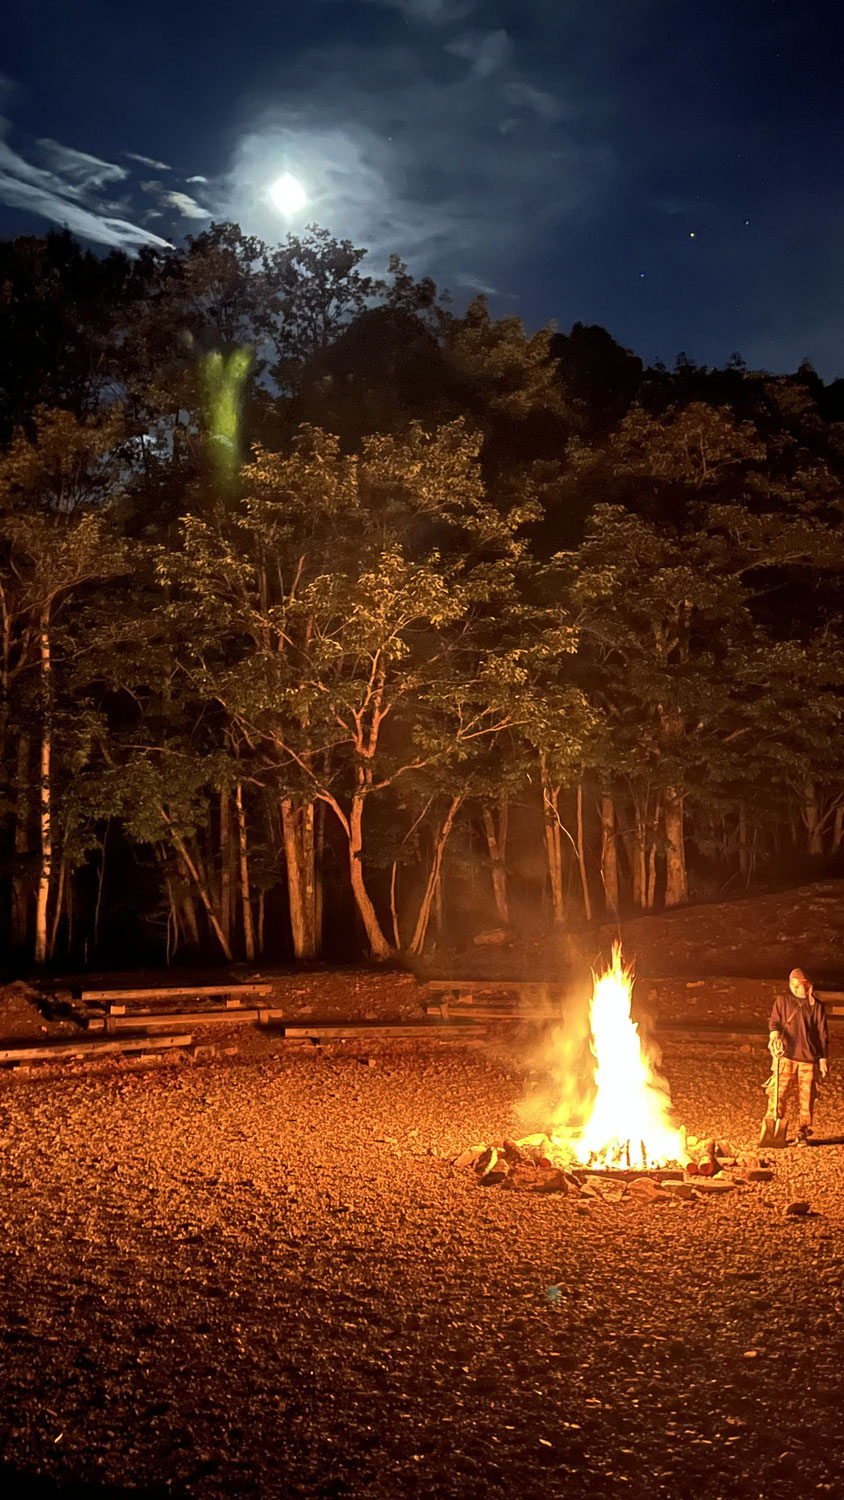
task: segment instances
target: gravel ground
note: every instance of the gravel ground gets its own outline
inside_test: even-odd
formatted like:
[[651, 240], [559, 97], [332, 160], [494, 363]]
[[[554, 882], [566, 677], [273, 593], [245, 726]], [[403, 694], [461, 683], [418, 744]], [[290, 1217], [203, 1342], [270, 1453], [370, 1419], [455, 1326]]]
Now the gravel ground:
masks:
[[[529, 1128], [516, 1108], [526, 1086], [516, 1062], [500, 1042], [490, 1047], [291, 1050], [274, 1058], [141, 1070], [111, 1067], [0, 1081], [0, 1492], [9, 1496], [142, 1493], [200, 1496], [508, 1497], [617, 1496], [679, 1497], [841, 1495], [844, 1466], [844, 1255], [843, 1146], [780, 1153], [774, 1180], [710, 1200], [656, 1207], [634, 1200], [610, 1204], [483, 1189], [448, 1159], [467, 1145]], [[680, 1119], [695, 1133], [753, 1142], [763, 1106], [764, 1056], [697, 1050], [664, 1058]], [[844, 1090], [835, 1077], [819, 1106], [818, 1126], [844, 1132]], [[809, 1199], [813, 1213], [799, 1220], [784, 1213], [795, 1198]]]

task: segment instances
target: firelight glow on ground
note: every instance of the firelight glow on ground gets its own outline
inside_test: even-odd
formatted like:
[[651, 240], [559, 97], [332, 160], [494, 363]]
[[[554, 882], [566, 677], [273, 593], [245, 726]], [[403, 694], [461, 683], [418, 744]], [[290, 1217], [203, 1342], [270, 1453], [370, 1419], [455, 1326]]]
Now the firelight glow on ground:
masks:
[[590, 1017], [591, 1045], [595, 1060], [595, 1080], [597, 1092], [592, 1112], [574, 1148], [576, 1161], [606, 1167], [653, 1168], [683, 1159], [685, 1152], [684, 1133], [673, 1125], [667, 1085], [658, 1077], [644, 1052], [638, 1028], [631, 1015], [632, 968], [624, 966], [620, 944], [614, 944], [609, 968], [594, 978]]

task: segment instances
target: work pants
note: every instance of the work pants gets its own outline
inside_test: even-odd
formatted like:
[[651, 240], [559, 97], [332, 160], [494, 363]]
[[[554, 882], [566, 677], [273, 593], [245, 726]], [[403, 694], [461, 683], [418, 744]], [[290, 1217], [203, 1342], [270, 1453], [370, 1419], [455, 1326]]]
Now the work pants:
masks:
[[[784, 1119], [787, 1098], [795, 1087], [798, 1094], [799, 1124], [811, 1126], [817, 1090], [817, 1064], [810, 1062], [795, 1061], [785, 1057], [781, 1057], [778, 1064], [774, 1059], [774, 1070], [779, 1066], [779, 1083], [777, 1116]], [[773, 1108], [774, 1089], [772, 1084], [770, 1096]]]

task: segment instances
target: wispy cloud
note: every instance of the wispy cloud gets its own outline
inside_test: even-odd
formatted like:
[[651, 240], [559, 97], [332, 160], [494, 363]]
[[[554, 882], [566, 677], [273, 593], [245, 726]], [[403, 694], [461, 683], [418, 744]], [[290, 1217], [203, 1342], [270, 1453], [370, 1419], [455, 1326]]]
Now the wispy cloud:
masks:
[[65, 192], [80, 194], [89, 191], [95, 191], [109, 184], [124, 181], [128, 175], [126, 169], [70, 147], [65, 146], [51, 139], [41, 139], [35, 144], [47, 167], [63, 183]]
[[103, 191], [125, 181], [127, 173], [124, 168], [51, 140], [40, 140], [35, 147], [36, 161], [29, 160], [0, 139], [0, 201], [56, 224], [65, 226], [80, 237], [95, 243], [131, 251], [146, 245], [165, 246], [168, 242], [115, 211], [114, 203], [102, 196]]
[[198, 204], [194, 198], [187, 194], [177, 191], [169, 191], [164, 194], [164, 201], [185, 218], [206, 220], [212, 217], [211, 211]]
[[[295, 69], [281, 78], [278, 97], [261, 109], [250, 105], [251, 123], [241, 133], [226, 180], [212, 184], [202, 200], [213, 202], [215, 215], [229, 217], [271, 243], [313, 221], [370, 249], [376, 262], [397, 251], [417, 274], [431, 274], [444, 285], [501, 286], [525, 244], [604, 204], [616, 163], [570, 69], [549, 67], [500, 23], [483, 30], [427, 30], [411, 43], [398, 42], [392, 30], [379, 44], [326, 46], [298, 56]], [[301, 214], [286, 221], [273, 205], [269, 190], [274, 179], [287, 172], [299, 178], [309, 198]], [[471, 7], [397, 0], [394, 7], [431, 21], [462, 18]], [[504, 6], [496, 0], [485, 13], [494, 24], [503, 19]]]
[[454, 277], [454, 284], [459, 287], [487, 297], [496, 297], [500, 295], [499, 289], [465, 273], [460, 273]]
[[458, 37], [446, 45], [446, 51], [469, 62], [473, 74], [479, 78], [486, 78], [497, 72], [509, 62], [513, 52], [513, 43], [507, 32], [503, 28], [498, 30], [479, 35], [472, 34]]
[[64, 227], [85, 240], [124, 250], [135, 250], [145, 245], [165, 247], [169, 242], [130, 221], [95, 213], [80, 204], [59, 198], [49, 187], [40, 187], [0, 170], [0, 199], [8, 205], [25, 211]]
[[409, 20], [440, 26], [461, 20], [479, 8], [482, 0], [371, 0], [371, 2], [386, 8], [397, 10]]
[[557, 96], [549, 91], [535, 86], [523, 79], [510, 78], [504, 86], [504, 97], [511, 106], [534, 114], [547, 124], [553, 124], [565, 118], [567, 113], [565, 106]]
[[140, 164], [159, 171], [170, 171], [173, 169], [167, 164], [142, 154], [127, 151], [123, 153], [126, 158]]

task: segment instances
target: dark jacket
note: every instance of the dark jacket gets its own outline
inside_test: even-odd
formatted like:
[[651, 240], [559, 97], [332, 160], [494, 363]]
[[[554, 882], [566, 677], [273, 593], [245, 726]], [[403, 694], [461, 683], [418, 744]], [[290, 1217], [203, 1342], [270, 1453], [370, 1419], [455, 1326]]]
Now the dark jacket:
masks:
[[829, 1041], [828, 1021], [824, 1004], [817, 1000], [801, 1000], [789, 993], [775, 1000], [769, 1022], [769, 1031], [777, 1031], [783, 1039], [786, 1058], [800, 1062], [815, 1062], [828, 1055]]

